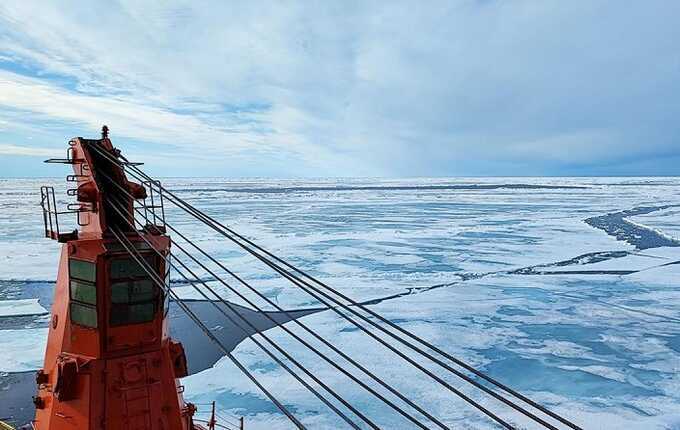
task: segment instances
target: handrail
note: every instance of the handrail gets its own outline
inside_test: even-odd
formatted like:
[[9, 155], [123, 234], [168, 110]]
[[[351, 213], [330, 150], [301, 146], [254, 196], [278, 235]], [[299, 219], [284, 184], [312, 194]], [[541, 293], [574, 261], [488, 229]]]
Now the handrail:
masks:
[[[218, 423], [214, 423], [214, 426], [217, 428], [228, 430], [238, 430]], [[209, 422], [208, 420], [198, 419], [195, 418], [192, 420], [200, 423], [209, 424]]]

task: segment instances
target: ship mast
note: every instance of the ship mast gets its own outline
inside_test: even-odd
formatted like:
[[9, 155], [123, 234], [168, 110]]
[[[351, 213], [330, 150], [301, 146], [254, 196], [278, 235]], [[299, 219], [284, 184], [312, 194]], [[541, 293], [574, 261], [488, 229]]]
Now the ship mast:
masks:
[[[162, 203], [144, 207], [152, 215], [141, 229], [134, 228], [134, 204], [150, 196], [143, 184], [129, 181], [120, 165], [111, 163], [107, 158], [119, 156], [108, 136], [108, 127], [104, 126], [101, 139], [74, 138], [70, 141], [66, 159], [49, 161], [73, 165], [73, 174], [66, 178], [73, 186], [67, 194], [76, 197], [77, 203], [69, 205], [69, 211], [77, 215], [79, 230], [64, 233], [59, 230], [58, 213], [53, 188], [43, 186], [42, 193], [46, 236], [63, 243], [55, 291], [43, 368], [37, 373], [38, 392], [34, 399], [36, 414], [33, 425], [36, 430], [86, 429], [157, 429], [194, 430], [198, 428], [193, 422], [194, 406], [183, 401], [180, 379], [188, 374], [183, 346], [169, 337], [168, 324], [167, 263], [164, 257], [170, 255], [170, 239], [165, 233]], [[135, 257], [115, 238], [122, 234], [141, 259]]]

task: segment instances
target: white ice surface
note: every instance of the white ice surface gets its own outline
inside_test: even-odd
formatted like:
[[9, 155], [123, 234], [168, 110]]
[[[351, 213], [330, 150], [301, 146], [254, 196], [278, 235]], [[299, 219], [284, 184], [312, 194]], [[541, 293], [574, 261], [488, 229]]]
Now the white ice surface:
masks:
[[[631, 306], [627, 311], [609, 306], [647, 297], [647, 292], [627, 291], [631, 285], [626, 281], [615, 281], [617, 292], [603, 301], [591, 301], [567, 285], [569, 278], [531, 276], [521, 279], [503, 276], [410, 296], [377, 305], [373, 309], [478, 368], [489, 366], [491, 375], [511, 384], [540, 402], [557, 405], [556, 410], [587, 428], [665, 429], [669, 423], [680, 423], [680, 417], [677, 413], [677, 400], [680, 378], [676, 352], [649, 334], [673, 333], [677, 323], [656, 315], [637, 312], [667, 309], [680, 310], [680, 299], [671, 300], [662, 292], [655, 306]], [[415, 399], [427, 399], [428, 408], [455, 428], [496, 428], [458, 401], [454, 400], [425, 377], [404, 365], [391, 353], [330, 312], [304, 317], [303, 322], [318, 330], [338, 347]], [[271, 361], [249, 340], [240, 345], [235, 354], [278, 396], [290, 402], [309, 423], [318, 422], [320, 413], [329, 427], [340, 426], [322, 406], [283, 371], [272, 366]], [[219, 406], [228, 413], [237, 415], [243, 411], [232, 406], [242, 404], [238, 399], [250, 399], [246, 404], [254, 404], [261, 395], [243, 376], [235, 376], [234, 366], [224, 359], [213, 368], [185, 380], [187, 390], [198, 402], [217, 397]], [[362, 391], [278, 329], [267, 332], [323, 380], [331, 381], [333, 388], [366, 410], [373, 411], [374, 402]], [[497, 374], [489, 351], [511, 351], [524, 361], [516, 368], [510, 367]], [[598, 384], [609, 384], [612, 393], [630, 385], [631, 395], [619, 398], [604, 392], [593, 399], [589, 393]], [[391, 415], [381, 413], [374, 416], [383, 428], [410, 428], [407, 423]], [[555, 337], [563, 327], [573, 331], [574, 341], [565, 341]], [[664, 376], [656, 381], [640, 379], [653, 368]], [[656, 395], [638, 398], [632, 394], [635, 390], [656, 391]], [[630, 410], [630, 403], [652, 416], [640, 415]], [[506, 411], [503, 416], [524, 424], [515, 414]], [[252, 417], [255, 428], [264, 428], [265, 424]], [[523, 314], [515, 316], [500, 312], [507, 309]], [[597, 281], [607, 283], [616, 277], [601, 277]], [[290, 323], [286, 326], [301, 335], [302, 331]], [[620, 351], [615, 360], [608, 349]], [[567, 364], [585, 360], [592, 364]], [[473, 390], [464, 390], [476, 398]], [[599, 406], [591, 405], [595, 399]]]
[[0, 372], [19, 372], [35, 370], [41, 367], [44, 357], [48, 328], [32, 328], [30, 329], [16, 329], [0, 330]]
[[[680, 366], [677, 353], [662, 339], [678, 334], [676, 321], [671, 319], [680, 312], [680, 299], [671, 284], [659, 285], [654, 293], [638, 287], [643, 277], [597, 276], [582, 282], [569, 276], [514, 276], [500, 275], [381, 303], [373, 309], [449, 352], [546, 404], [557, 405], [554, 409], [589, 429], [667, 429], [679, 424]], [[303, 317], [303, 322], [319, 331], [341, 349], [412, 397], [427, 400], [428, 407], [455, 428], [496, 428], [417, 372], [405, 366], [389, 352], [331, 312]], [[249, 340], [240, 345], [235, 354], [281, 398], [287, 399], [310, 424], [325, 416], [324, 426], [341, 426], [322, 406], [283, 371], [271, 365], [271, 361]], [[234, 366], [224, 359], [212, 369], [186, 379], [187, 392], [198, 402], [217, 397], [219, 406], [226, 412], [237, 415], [243, 410], [232, 407], [244, 398], [253, 410], [262, 395], [243, 376], [235, 376]], [[323, 380], [331, 381], [332, 387], [366, 410], [371, 411], [375, 401], [277, 328], [267, 332]], [[391, 415], [376, 413], [375, 418], [383, 428], [410, 428], [407, 423]], [[506, 410], [502, 416], [528, 428], [538, 428]], [[252, 416], [254, 428], [264, 428], [267, 424]], [[301, 330], [290, 322], [287, 327], [300, 335]], [[601, 394], [590, 394], [599, 385], [605, 386]], [[628, 386], [629, 395], [613, 395]], [[646, 414], [641, 415], [630, 409], [632, 405]], [[675, 270], [673, 265], [653, 270]], [[650, 372], [660, 376], [649, 381]], [[515, 364], [503, 355], [519, 361]], [[473, 390], [465, 391], [478, 398]], [[637, 391], [650, 393], [642, 397]]]
[[38, 299], [20, 299], [18, 300], [0, 300], [0, 317], [17, 316], [41, 315], [47, 313], [47, 310], [38, 303]]
[[[359, 301], [441, 284], [452, 285], [388, 301], [372, 307], [393, 320], [591, 429], [674, 429], [680, 427], [680, 383], [678, 379], [679, 302], [677, 291], [680, 266], [677, 248], [638, 250], [582, 222], [586, 218], [640, 206], [662, 205], [678, 201], [680, 180], [676, 178], [444, 178], [440, 179], [273, 181], [269, 180], [171, 179], [166, 184], [194, 204], [253, 240]], [[54, 280], [60, 245], [42, 238], [42, 219], [35, 206], [40, 181], [0, 182], [0, 289], [3, 281]], [[363, 363], [414, 396], [457, 428], [490, 428], [489, 422], [413, 371], [402, 366], [383, 349], [328, 311], [302, 319]], [[291, 428], [287, 420], [225, 359], [212, 369], [185, 379], [187, 399], [198, 402], [216, 400], [223, 411], [233, 416], [246, 415], [246, 428], [263, 429]], [[277, 277], [244, 252], [172, 208], [166, 208], [169, 221], [253, 285], [269, 299], [286, 309], [319, 306], [317, 301]], [[233, 353], [313, 428], [335, 428], [338, 420], [247, 341]], [[294, 342], [278, 328], [267, 332], [323, 379], [348, 396], [386, 428], [408, 428], [401, 419], [376, 403]], [[0, 371], [33, 370], [41, 364], [45, 330], [32, 329], [0, 331]], [[635, 255], [573, 269], [642, 270], [628, 276], [590, 275], [508, 275], [515, 269], [571, 259], [585, 253], [624, 250]], [[381, 186], [520, 183], [580, 186], [584, 189], [406, 190], [323, 190], [294, 189], [285, 193], [242, 192], [238, 189], [324, 186]], [[674, 236], [677, 213], [669, 210], [630, 220]], [[264, 309], [272, 307], [227, 275], [224, 279]], [[247, 304], [214, 280], [210, 284], [231, 301]], [[174, 284], [180, 296], [200, 298], [191, 288]], [[474, 273], [481, 278], [464, 281], [463, 277]], [[192, 265], [198, 275], [207, 277], [207, 272]]]

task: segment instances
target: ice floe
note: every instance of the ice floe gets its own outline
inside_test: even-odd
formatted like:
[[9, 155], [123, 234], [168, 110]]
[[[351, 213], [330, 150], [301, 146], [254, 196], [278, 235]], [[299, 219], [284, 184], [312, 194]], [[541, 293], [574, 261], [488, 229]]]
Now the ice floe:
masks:
[[19, 300], [0, 300], [0, 317], [19, 316], [42, 315], [46, 314], [47, 310], [40, 305], [37, 299], [21, 299]]
[[16, 329], [0, 330], [0, 372], [21, 372], [35, 370], [42, 367], [44, 357], [48, 328], [32, 328], [30, 329]]

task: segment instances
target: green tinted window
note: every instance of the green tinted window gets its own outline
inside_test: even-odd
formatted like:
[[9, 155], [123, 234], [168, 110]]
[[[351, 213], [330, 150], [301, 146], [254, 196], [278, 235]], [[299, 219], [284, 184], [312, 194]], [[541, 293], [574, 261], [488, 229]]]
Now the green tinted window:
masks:
[[75, 323], [86, 327], [97, 328], [97, 313], [96, 308], [87, 305], [83, 305], [76, 303], [71, 303], [70, 308], [71, 320]]
[[155, 311], [155, 302], [149, 302], [147, 303], [133, 304], [113, 305], [112, 308], [110, 321], [111, 325], [123, 325], [149, 322], [154, 319]]
[[129, 298], [128, 287], [128, 282], [123, 282], [119, 283], [111, 283], [111, 303], [128, 303]]
[[90, 304], [96, 305], [96, 288], [94, 284], [87, 283], [72, 279], [70, 282], [70, 289], [71, 299]]
[[[160, 290], [156, 286], [145, 269], [131, 257], [111, 259], [110, 274], [112, 280], [111, 287], [111, 301], [110, 324], [115, 325], [123, 325], [149, 322], [153, 320], [158, 306]], [[158, 273], [159, 269], [156, 258], [148, 254], [144, 259], [148, 269], [153, 270], [154, 273]]]
[[94, 263], [82, 260], [73, 259], [69, 259], [69, 272], [71, 278], [75, 278], [86, 281], [92, 282], [96, 282], [96, 266]]
[[[110, 268], [112, 279], [122, 279], [138, 277], [148, 277], [148, 274], [140, 264], [138, 264], [136, 260], [130, 257], [131, 258], [120, 258], [112, 260]], [[145, 257], [146, 263], [150, 266], [151, 270], [155, 270], [155, 266], [154, 259], [149, 256]]]
[[155, 293], [154, 286], [150, 279], [133, 281], [112, 283], [111, 288], [111, 299], [112, 303], [134, 303], [148, 301], [153, 301]]
[[153, 320], [155, 311], [155, 307], [154, 303], [145, 303], [141, 304], [129, 305], [129, 316], [131, 322], [147, 322]]

